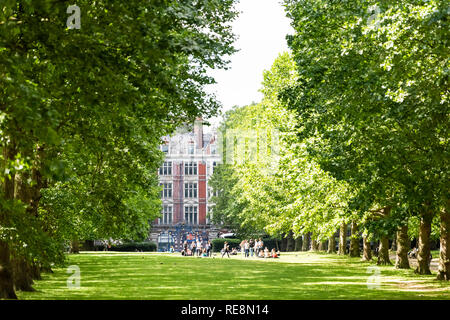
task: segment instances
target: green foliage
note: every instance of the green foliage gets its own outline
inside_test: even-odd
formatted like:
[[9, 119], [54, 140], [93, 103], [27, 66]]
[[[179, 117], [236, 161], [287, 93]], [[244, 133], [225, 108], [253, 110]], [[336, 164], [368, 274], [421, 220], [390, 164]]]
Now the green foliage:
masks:
[[[63, 244], [69, 240], [108, 238], [141, 240], [147, 237], [151, 221], [161, 215], [157, 171], [164, 156], [159, 150], [160, 138], [174, 131], [177, 126], [193, 121], [199, 116], [208, 117], [217, 114], [219, 103], [203, 89], [215, 81], [206, 74], [207, 69], [224, 68], [228, 61], [224, 57], [236, 52], [232, 44], [235, 38], [228, 24], [237, 16], [233, 0], [211, 0], [195, 2], [130, 0], [117, 2], [80, 0], [76, 4], [81, 8], [81, 30], [68, 30], [66, 25], [68, 1], [39, 0], [35, 1], [3, 1], [0, 5], [0, 145], [3, 150], [1, 158], [0, 225], [0, 240], [7, 242], [16, 253], [46, 265], [60, 261]], [[20, 178], [24, 186], [14, 196], [14, 178]]]
[[[157, 247], [156, 243], [149, 241], [147, 242], [127, 242], [120, 244], [113, 244], [106, 250], [110, 251], [129, 252], [133, 252], [137, 251], [142, 252], [152, 252], [156, 251]], [[95, 249], [100, 251], [104, 249], [104, 246], [97, 246]]]
[[243, 236], [252, 236], [266, 233], [279, 237], [292, 231], [297, 236], [311, 231], [316, 238], [327, 238], [334, 233], [339, 222], [343, 219], [350, 191], [346, 184], [338, 181], [322, 170], [316, 162], [307, 154], [306, 145], [297, 138], [299, 123], [294, 112], [288, 109], [277, 97], [286, 88], [294, 85], [298, 77], [293, 60], [289, 53], [284, 53], [277, 58], [270, 70], [265, 72], [262, 90], [264, 98], [261, 103], [231, 110], [227, 113], [221, 130], [224, 138], [224, 163], [211, 179], [211, 185], [220, 195], [212, 200], [216, 205], [213, 209], [213, 216], [232, 226], [235, 231]]
[[[297, 113], [300, 126], [299, 137], [307, 143], [308, 154], [318, 162], [320, 167], [337, 179], [347, 182], [353, 193], [349, 208], [359, 213], [359, 218], [373, 226], [372, 232], [392, 233], [399, 222], [405, 223], [410, 215], [417, 215], [429, 208], [437, 213], [445, 206], [448, 196], [449, 150], [448, 146], [449, 110], [448, 58], [450, 54], [449, 45], [448, 5], [441, 1], [374, 1], [366, 0], [346, 2], [307, 0], [303, 1], [285, 0], [286, 9], [295, 29], [295, 34], [288, 39], [299, 74], [296, 84], [283, 92], [283, 102]], [[388, 219], [383, 213], [383, 208], [389, 208], [392, 215], [403, 215], [403, 218]]]
[[227, 242], [228, 242], [230, 249], [230, 250], [234, 248], [238, 249], [240, 248], [239, 246], [242, 241], [243, 240], [237, 239], [226, 239], [218, 238], [213, 240], [212, 241], [212, 250], [215, 252], [220, 252], [224, 247], [224, 243]]

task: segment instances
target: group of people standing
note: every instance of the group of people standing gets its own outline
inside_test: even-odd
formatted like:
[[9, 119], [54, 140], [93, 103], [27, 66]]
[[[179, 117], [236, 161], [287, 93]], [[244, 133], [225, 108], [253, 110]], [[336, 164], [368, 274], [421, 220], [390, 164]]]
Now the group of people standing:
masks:
[[182, 255], [187, 256], [193, 256], [197, 255], [199, 257], [210, 257], [211, 255], [212, 243], [208, 240], [205, 244], [201, 239], [197, 239], [190, 242], [190, 243], [186, 240], [184, 241], [183, 246]]
[[[267, 258], [277, 258], [280, 256], [280, 252], [275, 250], [274, 247], [270, 252], [266, 246], [264, 249], [264, 243], [261, 238], [257, 239], [243, 240], [240, 244], [241, 252], [246, 258], [256, 256], [254, 257]], [[222, 259], [226, 253], [229, 258], [230, 254], [230, 248], [227, 241], [225, 241], [224, 246], [222, 250]]]

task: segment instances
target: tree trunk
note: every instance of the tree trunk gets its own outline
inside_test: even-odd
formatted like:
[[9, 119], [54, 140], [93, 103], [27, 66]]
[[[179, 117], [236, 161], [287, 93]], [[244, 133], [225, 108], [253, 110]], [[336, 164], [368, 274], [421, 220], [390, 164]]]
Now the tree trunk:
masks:
[[287, 251], [289, 252], [294, 251], [294, 242], [293, 235], [292, 231], [290, 232], [289, 233], [287, 237]]
[[328, 253], [336, 253], [336, 241], [334, 233], [329, 239], [328, 242]]
[[382, 236], [380, 240], [378, 255], [377, 265], [388, 265], [393, 264], [390, 262], [389, 255], [389, 238], [386, 236]]
[[42, 279], [41, 274], [41, 270], [40, 266], [36, 263], [35, 263], [30, 266], [30, 272], [32, 279], [36, 280], [40, 280]]
[[426, 207], [421, 216], [420, 226], [419, 231], [419, 244], [417, 260], [418, 260], [418, 266], [415, 272], [419, 274], [427, 274], [427, 275], [431, 274], [430, 265], [429, 266], [430, 248], [431, 224], [433, 215], [431, 211]]
[[410, 268], [408, 256], [408, 252], [410, 248], [410, 241], [408, 235], [408, 225], [406, 224], [404, 225], [399, 227], [396, 237], [397, 246], [396, 255], [396, 262], [395, 267], [401, 269], [408, 269]]
[[393, 239], [391, 246], [391, 251], [397, 251], [397, 233], [395, 233]]
[[365, 261], [371, 261], [372, 259], [372, 251], [370, 243], [370, 241], [368, 241], [366, 236], [364, 236], [363, 239], [363, 256], [362, 260]]
[[[26, 259], [18, 255], [13, 254], [14, 258], [11, 260], [13, 268], [14, 280], [15, 289], [23, 291], [35, 291], [32, 287], [33, 282], [31, 268], [29, 264]], [[32, 213], [31, 200], [32, 202], [32, 190], [27, 181], [31, 177], [26, 171], [20, 174], [16, 174], [15, 179], [15, 198], [23, 202], [26, 206], [26, 215], [31, 215]]]
[[450, 281], [450, 214], [447, 210], [440, 212], [440, 218], [441, 222], [440, 227], [440, 256], [438, 273], [437, 278], [439, 280], [445, 280]]
[[302, 247], [302, 251], [308, 251], [309, 247], [310, 238], [310, 234], [308, 233], [303, 236], [304, 238], [303, 237]]
[[24, 258], [19, 257], [12, 259], [15, 290], [18, 290], [32, 292], [36, 290], [32, 287], [33, 283], [33, 280], [31, 276], [31, 272], [30, 267], [27, 261]]
[[282, 238], [281, 241], [281, 250], [282, 252], [286, 252], [287, 250], [286, 251], [287, 247], [287, 238]]
[[310, 251], [318, 251], [318, 242], [316, 240], [312, 239], [311, 242], [311, 246]]
[[325, 241], [320, 241], [318, 246], [318, 250], [321, 251], [326, 251], [326, 245]]
[[[13, 270], [11, 262], [11, 257], [9, 244], [7, 242], [0, 240], [0, 299], [17, 299], [14, 289], [14, 283]], [[5, 173], [3, 182], [4, 192], [3, 196], [5, 201], [14, 201], [14, 175], [9, 176]], [[6, 163], [14, 159], [15, 157], [15, 148], [5, 147], [3, 151], [3, 158]], [[0, 226], [9, 226], [8, 212], [5, 210], [0, 210]], [[2, 167], [6, 169], [6, 166]]]
[[346, 248], [347, 230], [347, 225], [344, 223], [343, 222], [340, 226], [339, 237], [339, 245], [338, 254], [341, 255], [345, 255], [346, 253]]
[[300, 236], [296, 238], [295, 241], [295, 246], [294, 251], [301, 251], [302, 244], [302, 240], [301, 236]]
[[354, 221], [352, 221], [351, 226], [351, 230], [350, 249], [350, 257], [360, 257], [359, 234], [358, 236], [358, 226], [356, 222]]
[[71, 248], [70, 252], [73, 253], [78, 254], [79, 252], [79, 241], [75, 239], [71, 241]]

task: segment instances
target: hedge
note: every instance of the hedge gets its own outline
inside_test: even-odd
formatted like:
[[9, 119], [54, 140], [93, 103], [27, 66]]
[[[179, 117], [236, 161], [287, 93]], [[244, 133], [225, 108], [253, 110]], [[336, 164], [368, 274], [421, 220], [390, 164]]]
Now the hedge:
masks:
[[239, 246], [242, 240], [238, 239], [227, 239], [219, 238], [217, 239], [212, 240], [212, 246], [213, 252], [219, 252], [223, 249], [224, 245], [224, 242], [227, 241], [231, 250], [233, 248], [239, 249], [240, 248]]
[[[143, 252], [149, 252], [156, 251], [157, 245], [153, 242], [150, 241], [146, 242], [129, 242], [121, 244], [113, 244], [109, 249], [108, 247], [108, 251], [130, 252], [142, 251]], [[104, 250], [104, 246], [98, 246], [98, 250], [100, 251]]]

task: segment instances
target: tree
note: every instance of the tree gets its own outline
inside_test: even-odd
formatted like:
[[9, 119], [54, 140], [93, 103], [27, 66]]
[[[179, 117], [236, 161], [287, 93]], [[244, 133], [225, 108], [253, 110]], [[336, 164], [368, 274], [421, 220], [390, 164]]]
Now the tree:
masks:
[[[204, 87], [215, 80], [205, 74], [208, 68], [225, 68], [227, 60], [223, 57], [233, 53], [234, 36], [228, 23], [235, 18], [234, 1], [211, 0], [192, 3], [181, 3], [177, 1], [145, 1], [135, 0], [123, 2], [96, 1], [80, 1], [82, 25], [80, 30], [67, 30], [65, 22], [67, 3], [39, 0], [32, 3], [28, 1], [4, 1], [0, 7], [0, 126], [3, 160], [1, 205], [0, 257], [0, 298], [13, 297], [10, 256], [25, 260], [40, 268], [47, 268], [53, 263], [63, 263], [63, 241], [101, 236], [140, 238], [149, 230], [148, 221], [159, 214], [156, 170], [162, 158], [158, 148], [162, 136], [171, 133], [179, 124], [192, 121], [199, 115], [206, 117], [216, 114], [219, 105], [214, 97], [205, 93]], [[13, 194], [16, 176], [26, 183], [21, 190], [30, 192], [31, 197]]]

